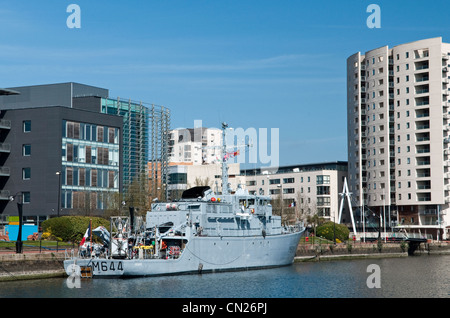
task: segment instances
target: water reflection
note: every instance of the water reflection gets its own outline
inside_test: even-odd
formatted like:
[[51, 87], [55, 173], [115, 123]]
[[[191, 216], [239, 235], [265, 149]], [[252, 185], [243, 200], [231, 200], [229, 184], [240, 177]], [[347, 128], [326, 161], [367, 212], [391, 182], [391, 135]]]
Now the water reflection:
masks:
[[[83, 280], [79, 289], [67, 287], [65, 278], [0, 283], [0, 297], [45, 297], [54, 298], [58, 297], [69, 298], [97, 297], [108, 298], [180, 298], [304, 298], [333, 298], [418, 297], [450, 297], [450, 270], [448, 266], [450, 256], [433, 256], [423, 255], [413, 257], [340, 261], [326, 261], [315, 263], [297, 263], [291, 266], [273, 269], [193, 275], [128, 279], [105, 279]], [[381, 288], [368, 288], [366, 282], [369, 275], [366, 268], [371, 264], [380, 265], [381, 275]]]

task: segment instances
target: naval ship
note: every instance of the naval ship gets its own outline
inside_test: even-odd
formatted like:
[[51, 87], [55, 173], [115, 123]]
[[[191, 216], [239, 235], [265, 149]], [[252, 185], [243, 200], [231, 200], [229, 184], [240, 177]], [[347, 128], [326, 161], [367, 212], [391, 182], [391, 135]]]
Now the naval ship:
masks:
[[[102, 239], [103, 246], [89, 246], [79, 250], [78, 255], [68, 255], [63, 263], [68, 276], [82, 273], [88, 277], [132, 277], [243, 270], [277, 267], [292, 264], [300, 238], [305, 229], [302, 222], [291, 225], [282, 225], [280, 216], [272, 215], [271, 197], [251, 194], [240, 186], [232, 193], [228, 181], [228, 171], [227, 160], [222, 160], [222, 193], [216, 193], [208, 186], [195, 187], [184, 191], [180, 200], [169, 202], [153, 202], [144, 222], [143, 217], [135, 217], [131, 207], [129, 217], [112, 217], [110, 231], [100, 227], [92, 231]], [[224, 122], [222, 128], [223, 143], [222, 148], [223, 155], [227, 152], [225, 133], [227, 126]]]

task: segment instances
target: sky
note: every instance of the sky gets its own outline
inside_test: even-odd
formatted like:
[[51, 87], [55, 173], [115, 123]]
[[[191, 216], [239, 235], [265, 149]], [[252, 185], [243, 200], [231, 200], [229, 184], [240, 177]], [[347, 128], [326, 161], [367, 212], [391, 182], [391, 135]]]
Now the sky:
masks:
[[[268, 130], [268, 138], [258, 135], [258, 140], [252, 140], [254, 147], [260, 147], [261, 143], [277, 142], [277, 162], [272, 161], [267, 164], [290, 165], [347, 160], [346, 60], [350, 55], [387, 45], [392, 46], [428, 38], [441, 37], [444, 42], [450, 42], [450, 27], [446, 0], [423, 1], [345, 0], [338, 1], [262, 0], [158, 0], [106, 1], [102, 0], [0, 1], [0, 87], [9, 87], [68, 82], [77, 82], [109, 89], [110, 97], [119, 97], [165, 106], [171, 110], [171, 128], [194, 127], [194, 120], [201, 120], [204, 127], [220, 127], [222, 122], [244, 129]], [[370, 4], [377, 4], [380, 10], [380, 28], [368, 28], [367, 19], [375, 12], [366, 10]], [[71, 3], [80, 7], [80, 28], [68, 28], [67, 21], [74, 12], [66, 9]], [[269, 134], [276, 130], [278, 134]]]

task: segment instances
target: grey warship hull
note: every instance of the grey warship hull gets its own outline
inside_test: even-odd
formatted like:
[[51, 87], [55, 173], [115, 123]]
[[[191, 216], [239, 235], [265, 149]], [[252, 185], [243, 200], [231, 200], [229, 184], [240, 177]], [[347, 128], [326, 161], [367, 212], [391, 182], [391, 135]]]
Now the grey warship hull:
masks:
[[74, 258], [65, 260], [64, 264], [67, 275], [71, 275], [72, 270], [70, 265], [75, 264], [82, 268], [89, 267], [94, 277], [133, 277], [152, 276], [185, 274], [255, 269], [275, 267], [292, 264], [302, 231], [293, 233], [262, 237], [194, 237], [189, 241], [180, 257], [175, 259], [130, 259]]

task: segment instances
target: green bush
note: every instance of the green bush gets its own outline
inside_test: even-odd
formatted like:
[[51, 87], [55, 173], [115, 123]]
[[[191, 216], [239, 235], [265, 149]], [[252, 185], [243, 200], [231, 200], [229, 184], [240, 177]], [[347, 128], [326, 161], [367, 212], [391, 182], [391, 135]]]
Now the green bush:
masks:
[[79, 242], [84, 235], [89, 225], [90, 220], [92, 220], [92, 230], [99, 226], [103, 226], [109, 229], [111, 223], [107, 220], [99, 217], [67, 216], [63, 216], [61, 217], [52, 218], [42, 222], [43, 231], [51, 233], [51, 236], [56, 238], [62, 241], [71, 242]]
[[330, 221], [318, 226], [316, 232], [318, 237], [319, 236], [325, 238], [329, 240], [333, 241], [334, 237], [334, 229], [335, 231], [336, 239], [342, 242], [343, 241], [347, 241], [349, 237], [349, 230], [345, 225], [341, 224], [335, 224], [334, 222]]

